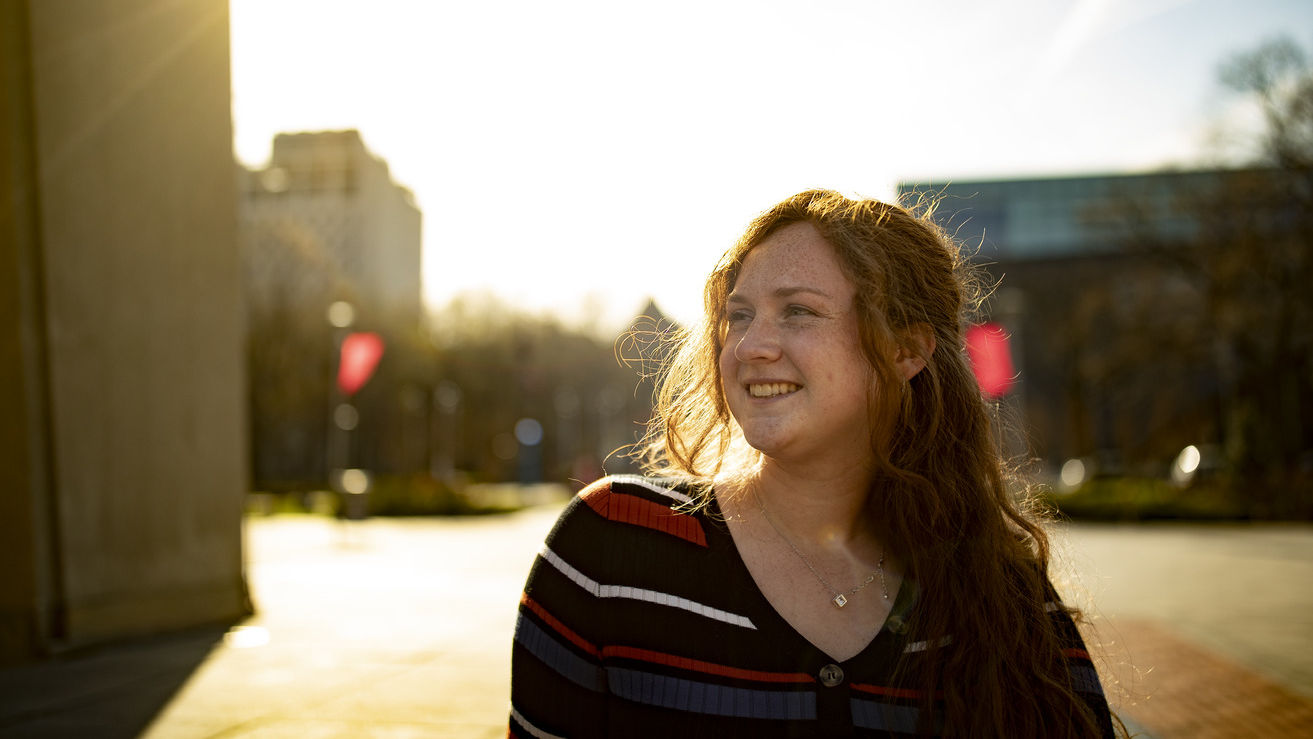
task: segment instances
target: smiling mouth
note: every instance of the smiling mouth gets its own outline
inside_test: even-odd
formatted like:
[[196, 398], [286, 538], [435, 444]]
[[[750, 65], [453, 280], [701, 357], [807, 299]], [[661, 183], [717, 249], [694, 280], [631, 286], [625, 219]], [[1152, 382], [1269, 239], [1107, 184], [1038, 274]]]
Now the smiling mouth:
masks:
[[752, 397], [763, 398], [779, 396], [793, 393], [800, 389], [800, 386], [792, 383], [766, 383], [764, 384], [748, 384], [747, 388], [749, 393]]

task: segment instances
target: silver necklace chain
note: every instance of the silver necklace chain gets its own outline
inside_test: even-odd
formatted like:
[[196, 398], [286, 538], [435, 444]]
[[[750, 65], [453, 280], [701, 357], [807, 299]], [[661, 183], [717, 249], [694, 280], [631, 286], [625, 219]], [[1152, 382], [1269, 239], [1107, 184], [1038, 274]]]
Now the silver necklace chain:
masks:
[[813, 575], [833, 596], [831, 600], [837, 608], [843, 608], [847, 603], [848, 597], [856, 594], [874, 581], [878, 574], [880, 581], [882, 595], [885, 600], [889, 598], [884, 570], [885, 552], [882, 548], [876, 571], [867, 576], [865, 580], [845, 593], [840, 592], [830, 585], [820, 573], [774, 522], [768, 513], [761, 497], [753, 491], [763, 517], [780, 538], [787, 544], [796, 556], [800, 559]]

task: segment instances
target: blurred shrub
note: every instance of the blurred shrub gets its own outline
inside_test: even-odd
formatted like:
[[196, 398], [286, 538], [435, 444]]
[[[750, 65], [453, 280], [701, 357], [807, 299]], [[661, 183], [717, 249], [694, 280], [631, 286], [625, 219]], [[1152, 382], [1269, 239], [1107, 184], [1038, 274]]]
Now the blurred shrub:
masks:
[[486, 502], [466, 496], [461, 489], [426, 476], [389, 476], [376, 479], [367, 497], [369, 515], [388, 516], [438, 515], [469, 515], [508, 512], [522, 507], [513, 503], [497, 502]]
[[1045, 492], [1044, 499], [1065, 517], [1080, 520], [1115, 521], [1187, 520], [1243, 520], [1251, 517], [1248, 507], [1223, 484], [1208, 484], [1181, 488], [1161, 479], [1122, 477], [1093, 479], [1071, 493]]
[[[374, 479], [363, 501], [370, 516], [473, 515], [508, 512], [542, 502], [541, 497], [469, 495], [466, 490], [475, 490], [458, 477], [456, 484], [447, 484], [424, 475], [409, 476], [381, 476]], [[323, 490], [308, 491], [252, 491], [246, 497], [245, 512], [249, 515], [261, 516], [295, 514], [308, 514], [343, 517], [348, 514], [347, 496]]]

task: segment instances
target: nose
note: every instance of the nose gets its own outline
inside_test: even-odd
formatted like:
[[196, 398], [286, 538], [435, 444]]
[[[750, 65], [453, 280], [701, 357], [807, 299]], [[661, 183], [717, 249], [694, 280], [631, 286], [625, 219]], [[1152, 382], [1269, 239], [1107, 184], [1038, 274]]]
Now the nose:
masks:
[[742, 335], [734, 345], [734, 358], [743, 363], [756, 362], [768, 362], [778, 358], [781, 352], [778, 331], [767, 321], [758, 319], [752, 321]]

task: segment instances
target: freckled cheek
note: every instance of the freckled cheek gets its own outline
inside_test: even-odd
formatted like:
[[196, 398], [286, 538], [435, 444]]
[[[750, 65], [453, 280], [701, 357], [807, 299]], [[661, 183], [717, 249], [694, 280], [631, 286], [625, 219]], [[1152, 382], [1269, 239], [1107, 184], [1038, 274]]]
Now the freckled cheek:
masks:
[[721, 394], [724, 398], [729, 399], [731, 395], [731, 390], [738, 386], [738, 362], [734, 357], [734, 350], [727, 347], [721, 351], [720, 371], [721, 369]]
[[734, 378], [737, 371], [737, 362], [733, 355], [733, 350], [732, 345], [726, 344], [720, 354], [718, 363], [721, 376], [722, 391], [735, 381]]
[[838, 389], [846, 388], [850, 391], [860, 391], [865, 393], [874, 380], [874, 372], [862, 351], [845, 335], [830, 337], [838, 340], [807, 348], [811, 356], [817, 357], [821, 360], [812, 364], [814, 368], [811, 376], [818, 379], [827, 387]]
[[826, 369], [822, 371], [820, 379], [827, 385], [833, 385], [840, 377], [839, 373], [830, 365], [826, 365]]

